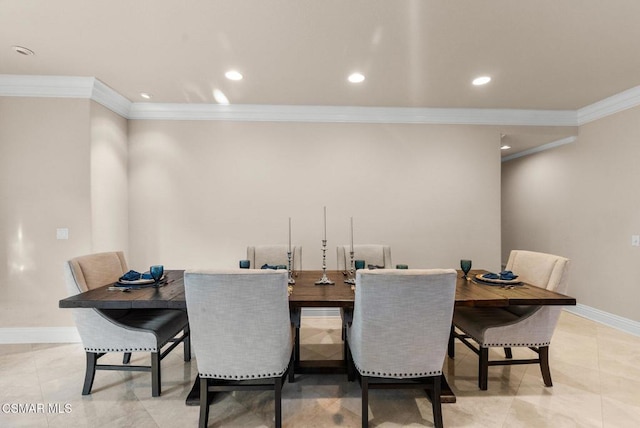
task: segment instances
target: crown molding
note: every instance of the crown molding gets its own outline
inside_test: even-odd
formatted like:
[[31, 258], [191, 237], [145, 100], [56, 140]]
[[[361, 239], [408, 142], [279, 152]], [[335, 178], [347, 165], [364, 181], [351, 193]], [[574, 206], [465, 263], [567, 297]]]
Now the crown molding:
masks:
[[640, 105], [640, 85], [577, 110], [472, 109], [331, 106], [251, 105], [183, 104], [133, 103], [95, 77], [67, 76], [0, 75], [0, 96], [25, 97], [74, 98], [91, 99], [127, 119], [154, 120], [212, 120], [245, 121], [307, 122], [358, 123], [394, 123], [437, 124], [553, 126], [580, 126], [621, 111]]
[[0, 75], [0, 96], [59, 98], [71, 98], [90, 99], [102, 105], [125, 118], [128, 118], [131, 102], [120, 94], [97, 79], [93, 77], [58, 76]]
[[332, 106], [252, 105], [183, 104], [133, 103], [128, 118], [136, 120], [210, 120], [233, 121], [307, 122], [354, 123], [393, 123], [418, 124], [504, 125], [557, 126], [576, 126], [576, 111], [496, 109], [446, 109], [424, 108]]
[[640, 86], [635, 87], [609, 97], [577, 110], [577, 118], [578, 126], [597, 120], [621, 111], [635, 107], [640, 105]]
[[571, 136], [558, 140], [539, 146], [510, 155], [506, 156], [501, 159], [501, 162], [506, 162], [518, 158], [550, 149], [567, 144], [573, 143], [577, 140], [577, 136]]
[[132, 103], [126, 98], [99, 80], [95, 79], [91, 95], [91, 99], [123, 117], [128, 119]]
[[53, 76], [10, 75], [4, 75], [0, 74], [0, 96], [29, 97], [62, 98], [90, 98], [92, 94], [95, 80], [97, 80], [93, 77]]

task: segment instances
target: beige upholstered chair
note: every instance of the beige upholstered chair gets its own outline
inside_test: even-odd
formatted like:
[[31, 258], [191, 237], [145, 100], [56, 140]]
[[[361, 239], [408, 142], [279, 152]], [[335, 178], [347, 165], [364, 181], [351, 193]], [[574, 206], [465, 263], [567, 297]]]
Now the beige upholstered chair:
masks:
[[[250, 263], [250, 269], [259, 269], [266, 264], [272, 266], [280, 265], [285, 266], [289, 265], [287, 255], [289, 246], [285, 245], [263, 245], [261, 246], [253, 246], [247, 247], [247, 259]], [[301, 269], [301, 260], [302, 246], [292, 246], [292, 272], [299, 272]]]
[[446, 354], [455, 297], [456, 271], [452, 269], [415, 270], [359, 270], [356, 274], [356, 284], [353, 322], [348, 330], [349, 378], [353, 378], [355, 366], [360, 376], [362, 391], [362, 427], [368, 426], [368, 390], [372, 388], [411, 387], [431, 390], [434, 426], [443, 427], [440, 397], [440, 385], [443, 363]]
[[[359, 244], [353, 246], [354, 250], [354, 260], [364, 260], [367, 266], [371, 265], [386, 269], [393, 269], [390, 246], [377, 244]], [[347, 272], [351, 267], [350, 245], [337, 246], [337, 269], [343, 272]], [[343, 339], [344, 339], [347, 326], [352, 322], [352, 312], [341, 308], [340, 313], [343, 320]], [[346, 351], [346, 342], [345, 349]]]
[[[516, 306], [505, 308], [456, 308], [454, 315], [454, 326], [463, 333], [453, 330], [449, 350], [449, 356], [454, 357], [453, 337], [457, 338], [479, 355], [479, 376], [478, 382], [480, 390], [486, 390], [488, 385], [488, 367], [496, 365], [539, 363], [545, 386], [552, 386], [549, 364], [549, 346], [562, 308], [558, 306]], [[569, 260], [563, 257], [549, 254], [528, 251], [514, 250], [510, 254], [506, 269], [514, 272], [520, 279], [528, 284], [565, 294], [568, 287], [568, 274]], [[538, 354], [538, 359], [513, 360], [511, 347], [527, 347]], [[489, 361], [489, 351], [490, 347], [504, 347], [506, 360]], [[480, 346], [476, 347], [468, 339], [471, 339]]]
[[288, 370], [292, 370], [293, 352], [287, 285], [287, 273], [283, 270], [213, 270], [209, 271], [185, 271], [185, 297], [190, 320], [192, 338], [200, 380], [200, 427], [207, 427], [209, 410], [209, 392], [248, 389], [275, 389], [275, 426], [281, 427], [281, 389]]
[[[161, 392], [161, 360], [182, 341], [184, 345], [184, 360], [189, 361], [191, 357], [190, 348], [188, 319], [186, 313], [180, 310], [162, 309], [100, 310], [93, 308], [73, 308], [73, 314], [86, 354], [86, 371], [82, 395], [87, 395], [91, 393], [96, 370], [150, 371], [152, 376], [152, 396], [159, 396]], [[65, 263], [65, 276], [69, 294], [73, 295], [116, 282], [128, 269], [122, 252], [109, 252], [88, 255], [75, 258]], [[125, 352], [124, 365], [105, 365], [97, 364], [99, 358], [109, 352]], [[149, 352], [151, 356], [150, 366], [136, 366], [128, 365], [131, 352]], [[162, 347], [173, 341], [163, 352]], [[175, 337], [182, 332], [181, 337]]]
[[[369, 244], [365, 245], [359, 244], [361, 245], [354, 245], [354, 260], [364, 260], [367, 266], [372, 265], [387, 269], [393, 269], [390, 246], [386, 245]], [[349, 270], [351, 265], [350, 254], [350, 245], [337, 246], [337, 269], [344, 272]]]

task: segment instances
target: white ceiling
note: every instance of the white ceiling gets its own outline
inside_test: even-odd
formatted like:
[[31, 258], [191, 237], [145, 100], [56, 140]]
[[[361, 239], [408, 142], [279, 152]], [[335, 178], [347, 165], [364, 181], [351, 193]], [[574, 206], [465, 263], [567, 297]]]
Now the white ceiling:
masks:
[[[77, 0], [0, 0], [0, 74], [94, 76], [133, 102], [143, 102], [139, 92], [153, 93], [152, 103], [214, 103], [213, 90], [221, 90], [232, 104], [347, 106], [576, 110], [640, 84], [640, 0], [339, 0], [121, 0], [99, 1]], [[494, 79], [487, 86], [475, 87], [469, 84], [474, 77], [487, 74]], [[362, 72], [367, 80], [354, 86], [345, 79], [353, 70]], [[26, 46], [37, 53], [32, 58], [14, 53], [12, 45]], [[223, 76], [231, 68], [242, 72], [244, 79], [235, 83]]]

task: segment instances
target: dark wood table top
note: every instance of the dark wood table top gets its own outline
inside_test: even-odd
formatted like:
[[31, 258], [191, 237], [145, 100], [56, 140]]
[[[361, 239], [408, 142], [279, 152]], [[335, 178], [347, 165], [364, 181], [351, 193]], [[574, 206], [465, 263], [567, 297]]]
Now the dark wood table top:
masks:
[[[150, 287], [127, 291], [109, 291], [109, 285], [60, 300], [59, 308], [87, 308], [116, 309], [143, 308], [166, 308], [185, 309], [186, 305], [184, 293], [183, 270], [166, 270], [167, 283], [159, 288]], [[480, 284], [464, 280], [459, 272], [456, 293], [456, 306], [497, 307], [505, 307], [511, 305], [575, 305], [577, 299], [527, 284], [512, 288]], [[339, 271], [327, 271], [328, 278], [335, 281], [335, 285], [315, 285], [314, 283], [322, 277], [322, 271], [301, 271], [298, 275], [289, 300], [291, 309], [306, 307], [332, 307], [353, 308], [354, 292], [349, 285], [344, 283], [345, 276]], [[468, 276], [472, 277], [483, 270], [472, 270]]]

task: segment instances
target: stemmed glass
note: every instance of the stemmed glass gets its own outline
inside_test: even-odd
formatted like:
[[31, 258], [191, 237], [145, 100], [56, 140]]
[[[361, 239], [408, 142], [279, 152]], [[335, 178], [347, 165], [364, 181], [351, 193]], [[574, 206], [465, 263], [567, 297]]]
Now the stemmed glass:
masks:
[[162, 278], [164, 271], [163, 265], [155, 265], [150, 267], [150, 273], [151, 277], [155, 280], [155, 285], [158, 285], [159, 280]]
[[461, 259], [460, 264], [462, 270], [464, 274], [464, 278], [465, 280], [469, 280], [468, 276], [467, 276], [472, 266], [472, 261], [470, 260]]

